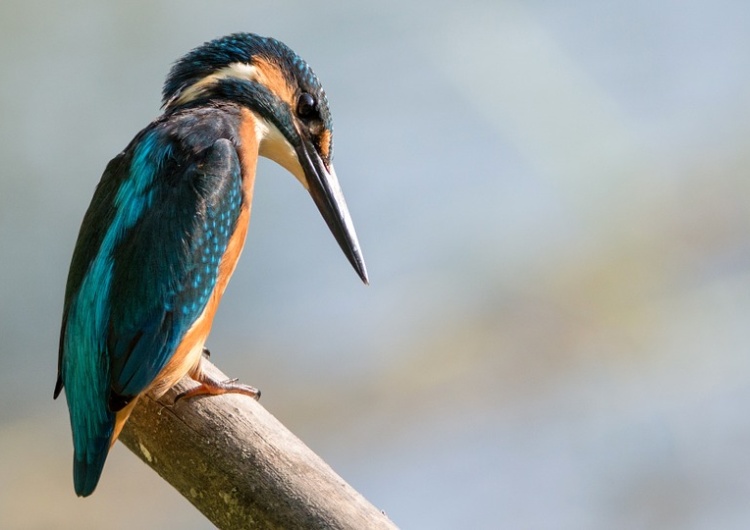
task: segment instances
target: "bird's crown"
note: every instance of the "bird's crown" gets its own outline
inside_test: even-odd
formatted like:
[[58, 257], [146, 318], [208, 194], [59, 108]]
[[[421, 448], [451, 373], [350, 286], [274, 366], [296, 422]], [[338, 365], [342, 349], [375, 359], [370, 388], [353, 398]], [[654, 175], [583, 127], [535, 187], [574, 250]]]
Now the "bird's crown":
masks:
[[294, 108], [300, 104], [299, 96], [306, 92], [314, 97], [315, 109], [327, 129], [331, 129], [331, 120], [325, 93], [315, 74], [305, 61], [287, 46], [278, 40], [249, 33], [236, 33], [207, 42], [191, 51], [177, 61], [171, 69], [163, 88], [163, 106], [170, 108], [189, 102], [207, 94], [207, 89], [222, 79], [238, 79], [260, 83], [277, 97]]

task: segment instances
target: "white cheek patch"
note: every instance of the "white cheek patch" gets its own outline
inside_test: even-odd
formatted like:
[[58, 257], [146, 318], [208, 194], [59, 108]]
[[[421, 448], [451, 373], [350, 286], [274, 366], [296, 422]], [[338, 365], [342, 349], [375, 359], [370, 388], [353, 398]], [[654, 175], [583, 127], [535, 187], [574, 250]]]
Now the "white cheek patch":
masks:
[[256, 134], [259, 141], [259, 154], [264, 157], [274, 161], [292, 173], [303, 186], [308, 190], [308, 184], [303, 170], [301, 166], [296, 152], [289, 142], [274, 124], [268, 122], [262, 118], [256, 115]]
[[169, 102], [168, 106], [176, 106], [184, 104], [194, 100], [201, 96], [210, 86], [216, 84], [219, 80], [231, 78], [245, 79], [252, 82], [258, 81], [260, 73], [257, 67], [248, 63], [236, 62], [228, 65], [199, 80], [182, 91], [177, 98]]

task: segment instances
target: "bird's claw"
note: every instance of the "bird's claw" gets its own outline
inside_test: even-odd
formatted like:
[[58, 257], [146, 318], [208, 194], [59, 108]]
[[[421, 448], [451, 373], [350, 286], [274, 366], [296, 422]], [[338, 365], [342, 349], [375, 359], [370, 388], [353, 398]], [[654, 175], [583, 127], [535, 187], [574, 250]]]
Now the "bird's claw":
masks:
[[174, 404], [183, 399], [187, 399], [202, 395], [218, 395], [230, 393], [246, 395], [259, 401], [261, 391], [251, 386], [237, 383], [238, 378], [235, 378], [223, 381], [219, 381], [209, 377], [204, 374], [199, 382], [199, 385], [191, 389], [182, 392], [175, 397], [173, 403]]

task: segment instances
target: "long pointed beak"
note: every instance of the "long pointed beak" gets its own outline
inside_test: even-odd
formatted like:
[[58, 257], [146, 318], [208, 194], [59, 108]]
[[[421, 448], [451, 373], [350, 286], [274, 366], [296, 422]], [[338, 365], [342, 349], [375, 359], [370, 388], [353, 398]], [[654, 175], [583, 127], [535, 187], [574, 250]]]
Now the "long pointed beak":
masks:
[[349, 211], [332, 165], [327, 167], [309, 140], [303, 138], [297, 152], [307, 180], [308, 190], [321, 214], [345, 255], [359, 276], [365, 284], [369, 284], [368, 276], [364, 260]]

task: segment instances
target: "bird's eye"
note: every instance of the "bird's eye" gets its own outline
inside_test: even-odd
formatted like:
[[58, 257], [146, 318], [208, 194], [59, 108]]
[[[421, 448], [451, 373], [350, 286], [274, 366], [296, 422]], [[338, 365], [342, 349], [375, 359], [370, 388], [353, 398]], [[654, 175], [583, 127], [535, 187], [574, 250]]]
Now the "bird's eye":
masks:
[[316, 98], [310, 94], [305, 92], [300, 95], [298, 99], [296, 112], [299, 117], [303, 119], [311, 119], [317, 116], [318, 111]]

